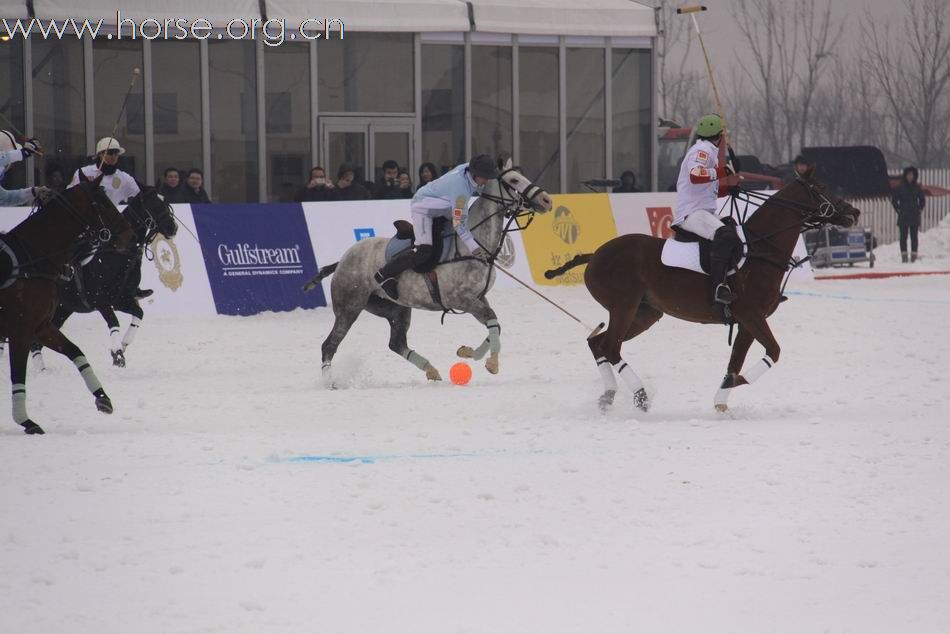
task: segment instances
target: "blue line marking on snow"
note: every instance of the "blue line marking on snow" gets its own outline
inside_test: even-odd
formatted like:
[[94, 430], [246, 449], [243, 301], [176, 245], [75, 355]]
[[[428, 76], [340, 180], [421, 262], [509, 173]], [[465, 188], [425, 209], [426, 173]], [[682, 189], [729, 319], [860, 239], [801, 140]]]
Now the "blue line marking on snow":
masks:
[[822, 298], [825, 299], [836, 299], [877, 303], [899, 303], [922, 304], [950, 305], [950, 300], [905, 299], [895, 298], [877, 298], [857, 297], [844, 294], [832, 294], [798, 291], [786, 291], [784, 295], [793, 296]]
[[437, 453], [399, 454], [355, 455], [304, 455], [272, 460], [278, 463], [315, 463], [348, 464], [356, 463], [367, 464], [373, 464], [384, 461], [405, 460], [420, 460], [459, 459], [508, 455], [534, 455], [544, 453], [549, 453], [542, 450], [531, 450], [524, 452], [512, 452], [504, 450], [493, 450], [473, 453]]

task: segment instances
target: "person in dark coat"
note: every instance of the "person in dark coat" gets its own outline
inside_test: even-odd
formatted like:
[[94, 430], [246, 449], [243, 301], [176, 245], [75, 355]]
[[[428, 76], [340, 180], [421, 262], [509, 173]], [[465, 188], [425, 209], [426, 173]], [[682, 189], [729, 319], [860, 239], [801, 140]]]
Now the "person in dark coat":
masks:
[[393, 160], [387, 160], [382, 164], [383, 173], [383, 177], [381, 181], [377, 182], [372, 190], [373, 198], [378, 200], [389, 199], [398, 199], [404, 197], [400, 188], [398, 179], [399, 169], [398, 163]]
[[198, 203], [211, 203], [210, 199], [203, 187], [203, 173], [200, 169], [192, 168], [188, 173], [185, 186], [182, 189], [182, 202], [191, 204]]
[[158, 190], [169, 204], [174, 204], [184, 202], [182, 199], [182, 192], [180, 174], [179, 170], [173, 167], [169, 167], [164, 171], [163, 180]]
[[636, 186], [636, 177], [633, 171], [628, 170], [621, 173], [621, 184], [613, 189], [613, 193], [640, 193], [642, 190]]
[[908, 262], [907, 240], [909, 235], [911, 244], [910, 262], [915, 262], [918, 257], [918, 233], [921, 222], [921, 214], [926, 202], [924, 192], [918, 181], [919, 173], [916, 167], [910, 166], [904, 169], [900, 185], [893, 190], [891, 200], [897, 214], [897, 222], [899, 227], [901, 256], [904, 263]]
[[297, 202], [322, 202], [339, 200], [339, 195], [332, 181], [327, 179], [325, 169], [319, 166], [311, 168], [310, 179], [306, 185], [297, 192], [294, 199]]
[[406, 170], [400, 170], [398, 177], [398, 183], [401, 195], [400, 198], [411, 199], [414, 195], [410, 173]]
[[437, 171], [435, 165], [430, 162], [424, 162], [419, 169], [419, 187], [422, 187], [437, 178]]
[[360, 183], [355, 181], [355, 168], [346, 164], [342, 164], [338, 170], [336, 187], [338, 192], [339, 200], [347, 201], [356, 200], [367, 200], [371, 198], [369, 191]]

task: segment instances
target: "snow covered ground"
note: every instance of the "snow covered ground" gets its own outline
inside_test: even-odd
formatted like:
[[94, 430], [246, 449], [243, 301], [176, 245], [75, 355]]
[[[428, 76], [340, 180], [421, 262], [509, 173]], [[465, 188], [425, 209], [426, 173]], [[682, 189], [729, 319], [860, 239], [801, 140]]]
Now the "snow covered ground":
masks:
[[[48, 372], [29, 379], [30, 411], [48, 435], [28, 438], [10, 421], [7, 396], [0, 407], [0, 633], [469, 633], [792, 632], [950, 632], [950, 362], [950, 276], [799, 283], [771, 322], [784, 351], [777, 366], [755, 385], [734, 391], [731, 416], [716, 416], [711, 402], [728, 360], [725, 328], [694, 326], [667, 318], [625, 348], [625, 356], [648, 382], [655, 408], [647, 415], [635, 411], [626, 392], [606, 418], [595, 410], [600, 383], [581, 328], [521, 289], [491, 293], [503, 326], [502, 373], [493, 378], [478, 364], [471, 385], [427, 384], [421, 372], [388, 351], [385, 322], [369, 315], [361, 317], [338, 353], [336, 368], [346, 389], [325, 391], [319, 382], [319, 347], [332, 322], [327, 310], [253, 317], [147, 321], [122, 370], [108, 366], [107, 331], [95, 318], [70, 322], [66, 330], [90, 357], [118, 409], [112, 417], [100, 416], [69, 362], [47, 353]], [[485, 332], [472, 318], [416, 313], [409, 342], [447, 374], [456, 347], [480, 342]], [[589, 324], [605, 316], [580, 287], [550, 293]]]

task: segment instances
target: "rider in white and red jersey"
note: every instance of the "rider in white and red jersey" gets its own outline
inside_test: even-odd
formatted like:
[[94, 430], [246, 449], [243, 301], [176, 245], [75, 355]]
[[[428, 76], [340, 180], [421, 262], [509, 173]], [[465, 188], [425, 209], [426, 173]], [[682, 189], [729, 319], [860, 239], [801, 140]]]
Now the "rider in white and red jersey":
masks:
[[726, 145], [723, 141], [723, 121], [718, 115], [706, 115], [700, 119], [696, 127], [698, 139], [688, 151], [682, 163], [677, 183], [677, 202], [672, 225], [712, 241], [710, 257], [710, 275], [714, 288], [714, 301], [723, 304], [730, 304], [736, 297], [726, 282], [726, 275], [733, 253], [739, 245], [739, 240], [734, 228], [724, 225], [717, 215], [717, 198], [727, 193], [729, 188], [738, 185], [740, 178], [727, 167], [725, 157]]

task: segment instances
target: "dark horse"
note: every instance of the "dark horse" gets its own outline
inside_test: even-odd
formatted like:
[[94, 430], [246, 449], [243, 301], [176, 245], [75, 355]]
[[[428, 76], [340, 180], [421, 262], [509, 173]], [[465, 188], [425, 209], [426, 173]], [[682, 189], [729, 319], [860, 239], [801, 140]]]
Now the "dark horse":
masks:
[[[128, 206], [121, 214], [133, 228], [134, 238], [130, 248], [120, 250], [108, 247], [98, 248], [85, 265], [80, 261], [73, 261], [74, 276], [60, 286], [59, 303], [52, 321], [57, 328], [61, 328], [67, 319], [74, 313], [100, 312], [110, 329], [111, 353], [114, 366], [125, 367], [125, 350], [131, 344], [144, 316], [137, 294], [141, 276], [141, 262], [145, 249], [158, 233], [170, 239], [176, 235], [178, 228], [172, 209], [156, 188], [142, 186], [140, 193], [128, 201]], [[120, 326], [115, 310], [132, 315], [132, 321], [124, 336], [120, 338]], [[78, 260], [88, 259], [91, 246], [83, 242], [76, 251]], [[42, 364], [41, 344], [33, 343], [33, 362]]]
[[34, 340], [68, 357], [76, 365], [100, 412], [112, 413], [113, 406], [81, 350], [64, 336], [51, 322], [57, 303], [57, 281], [62, 274], [72, 252], [72, 244], [82, 235], [87, 234], [104, 243], [117, 239], [120, 246], [129, 244], [133, 236], [132, 228], [116, 209], [100, 187], [101, 176], [91, 182], [82, 177], [79, 184], [61, 194], [57, 194], [11, 231], [0, 238], [0, 335], [9, 339], [13, 415], [15, 422], [22, 426], [27, 434], [43, 434], [43, 429], [28, 417], [26, 405], [26, 375], [30, 346]]
[[[599, 401], [604, 412], [613, 402], [617, 387], [614, 371], [621, 376], [634, 394], [634, 404], [646, 412], [650, 401], [640, 378], [621, 357], [621, 344], [647, 330], [665, 314], [700, 324], [722, 324], [724, 315], [709, 300], [709, 277], [692, 271], [669, 267], [660, 263], [664, 240], [647, 235], [631, 234], [618, 237], [599, 247], [595, 253], [580, 255], [562, 267], [547, 272], [548, 277], [555, 277], [578, 265], [589, 263], [584, 276], [586, 286], [593, 297], [610, 312], [607, 330], [592, 335], [588, 342], [603, 379], [605, 390]], [[780, 348], [767, 323], [767, 319], [780, 304], [782, 279], [790, 265], [792, 254], [802, 228], [831, 224], [848, 227], [856, 222], [860, 212], [843, 200], [829, 198], [826, 188], [810, 173], [786, 186], [769, 199], [743, 224], [748, 245], [747, 262], [729, 281], [739, 298], [731, 304], [731, 312], [738, 329], [726, 375], [714, 400], [716, 410], [726, 411], [730, 391], [735, 387], [753, 383], [779, 360]], [[742, 366], [753, 340], [764, 346], [767, 355], [741, 375]]]

